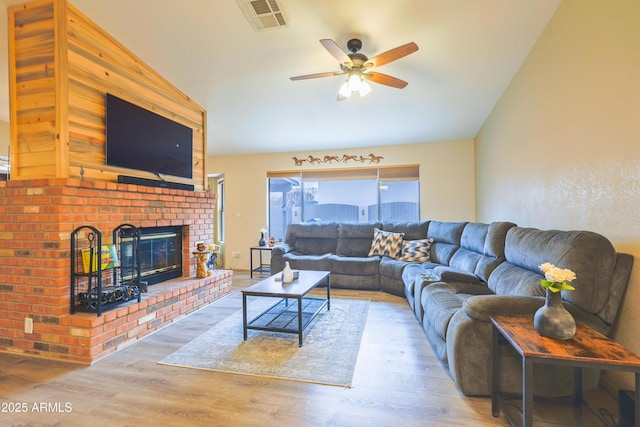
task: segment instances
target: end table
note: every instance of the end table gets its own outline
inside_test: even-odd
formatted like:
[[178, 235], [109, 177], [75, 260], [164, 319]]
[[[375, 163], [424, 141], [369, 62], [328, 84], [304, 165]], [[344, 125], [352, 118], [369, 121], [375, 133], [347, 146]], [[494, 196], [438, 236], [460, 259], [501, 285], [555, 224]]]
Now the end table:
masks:
[[[250, 277], [253, 278], [253, 273], [255, 272], [260, 273], [261, 277], [265, 273], [270, 274], [270, 265], [263, 261], [263, 252], [266, 251], [270, 253], [274, 247], [266, 246], [251, 246], [250, 249]], [[259, 263], [255, 268], [253, 259], [254, 251], [257, 251], [259, 256], [258, 259]]]
[[[582, 403], [582, 368], [626, 371], [635, 373], [635, 427], [640, 427], [640, 357], [586, 325], [578, 323], [574, 338], [564, 341], [541, 336], [535, 330], [532, 317], [519, 317], [498, 316], [492, 317], [491, 378], [492, 416], [499, 417], [501, 400], [497, 388], [498, 383], [499, 357], [498, 349], [500, 337], [504, 338], [518, 353], [522, 358], [523, 375], [522, 380], [522, 426], [533, 427], [533, 372], [535, 364], [553, 364], [574, 367], [574, 398], [577, 403]], [[513, 426], [514, 422], [505, 408], [505, 414]]]

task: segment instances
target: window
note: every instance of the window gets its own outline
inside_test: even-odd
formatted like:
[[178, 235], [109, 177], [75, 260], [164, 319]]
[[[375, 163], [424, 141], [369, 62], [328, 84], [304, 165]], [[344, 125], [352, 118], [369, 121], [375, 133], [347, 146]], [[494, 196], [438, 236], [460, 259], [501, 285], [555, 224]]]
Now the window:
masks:
[[208, 177], [209, 191], [213, 194], [217, 195], [216, 212], [214, 218], [214, 228], [213, 233], [214, 243], [223, 243], [225, 239], [225, 227], [224, 218], [225, 202], [224, 179], [224, 175], [220, 175], [216, 176], [212, 176]]
[[269, 236], [273, 236], [278, 240], [282, 241], [286, 232], [287, 224], [292, 223], [301, 222], [301, 181], [300, 177], [291, 176], [293, 177], [269, 178]]
[[225, 190], [224, 177], [219, 177], [217, 184], [217, 192], [218, 196], [217, 211], [218, 226], [217, 227], [218, 233], [217, 242], [225, 242], [225, 224], [224, 220], [225, 216]]
[[344, 170], [334, 170], [295, 172], [268, 172], [269, 210], [269, 235], [280, 241], [284, 239], [288, 223], [293, 223], [314, 221], [318, 222], [323, 221], [363, 222], [379, 220], [419, 220], [420, 216], [419, 184], [418, 165], [386, 168], [363, 168]]

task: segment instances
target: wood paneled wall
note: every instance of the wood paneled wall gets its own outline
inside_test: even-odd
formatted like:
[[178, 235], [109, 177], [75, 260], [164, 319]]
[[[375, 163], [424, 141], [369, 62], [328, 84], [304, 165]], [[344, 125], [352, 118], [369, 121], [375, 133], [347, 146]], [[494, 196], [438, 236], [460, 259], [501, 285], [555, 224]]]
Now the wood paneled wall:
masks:
[[118, 174], [155, 178], [153, 174], [105, 165], [105, 94], [110, 93], [193, 129], [193, 180], [168, 176], [171, 181], [194, 184], [197, 190], [206, 189], [205, 172], [206, 145], [205, 134], [206, 111], [199, 106], [65, 0], [39, 0], [25, 5], [9, 8], [10, 103], [12, 179], [56, 178], [79, 177], [82, 167], [85, 179], [115, 181]]

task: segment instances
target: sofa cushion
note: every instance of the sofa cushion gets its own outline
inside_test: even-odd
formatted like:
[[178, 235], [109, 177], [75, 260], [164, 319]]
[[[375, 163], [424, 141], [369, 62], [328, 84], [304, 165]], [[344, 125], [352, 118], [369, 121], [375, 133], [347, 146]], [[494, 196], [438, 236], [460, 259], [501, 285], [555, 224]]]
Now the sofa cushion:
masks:
[[410, 295], [414, 295], [414, 284], [416, 277], [417, 277], [424, 272], [424, 268], [419, 264], [409, 264], [403, 269], [402, 276], [402, 280], [405, 286], [406, 290]]
[[368, 257], [346, 257], [338, 255], [332, 255], [329, 259], [330, 272], [338, 274], [360, 276], [378, 275], [379, 273], [380, 257], [376, 256]]
[[380, 275], [356, 275], [342, 274], [331, 272], [331, 287], [339, 288], [363, 290], [378, 291], [381, 289], [380, 282]]
[[338, 236], [338, 223], [334, 222], [325, 222], [323, 223], [292, 223], [288, 225], [285, 240], [285, 242], [291, 244], [299, 237], [314, 238], [319, 238], [336, 239]]
[[340, 223], [339, 225], [336, 252], [337, 255], [361, 257], [367, 257], [370, 250], [375, 228], [381, 227], [381, 223], [375, 222], [373, 223]]
[[545, 290], [541, 287], [540, 282], [543, 277], [542, 274], [520, 267], [509, 262], [504, 262], [497, 266], [490, 276], [488, 282], [489, 286], [495, 293], [500, 295], [523, 296], [545, 296]]
[[393, 258], [399, 258], [401, 252], [404, 233], [398, 233], [388, 232], [375, 228], [372, 244], [368, 256], [387, 256]]
[[514, 223], [506, 222], [495, 222], [490, 224], [487, 232], [483, 251], [484, 255], [479, 261], [474, 272], [486, 282], [487, 282], [490, 275], [497, 266], [505, 260], [504, 248], [507, 231], [516, 226]]
[[335, 253], [338, 234], [338, 224], [334, 222], [328, 222], [324, 223], [293, 223], [288, 225], [285, 240], [286, 243], [297, 252], [301, 254], [312, 254], [317, 255], [329, 253]]
[[283, 261], [289, 261], [291, 268], [305, 270], [318, 270], [329, 271], [330, 269], [329, 259], [331, 255], [330, 254], [316, 255], [301, 254], [296, 252], [290, 252], [283, 255]]
[[379, 278], [381, 290], [387, 293], [401, 297], [405, 297], [405, 289], [404, 285], [401, 280], [380, 275]]
[[377, 222], [370, 223], [339, 223], [338, 233], [337, 237], [342, 239], [365, 238], [372, 239], [374, 232], [375, 228], [381, 229], [383, 223]]
[[449, 266], [453, 268], [475, 274], [482, 280], [486, 282], [492, 272], [500, 263], [504, 261], [504, 240], [506, 236], [507, 230], [515, 226], [515, 224], [504, 222], [496, 222], [491, 224], [477, 223], [469, 223], [465, 226], [461, 237], [459, 249], [454, 253], [449, 262]]
[[402, 278], [403, 282], [407, 287], [413, 291], [413, 284], [418, 276], [431, 276], [432, 270], [440, 265], [439, 264], [427, 263], [420, 264], [414, 263], [409, 263], [404, 267], [402, 274]]
[[485, 286], [476, 284], [464, 283], [454, 283], [436, 282], [424, 288], [420, 297], [420, 301], [423, 311], [423, 323], [428, 324], [437, 334], [441, 339], [445, 340], [449, 323], [453, 315], [463, 307], [465, 300], [476, 295], [489, 295], [493, 293]]
[[[598, 234], [587, 231], [574, 231], [540, 230], [529, 228], [515, 227], [508, 230], [505, 245], [505, 254], [506, 262], [497, 267], [490, 276], [489, 285], [495, 293], [503, 295], [545, 295], [539, 283], [543, 275], [538, 265], [548, 262], [573, 271], [577, 278], [572, 283], [576, 291], [562, 291], [563, 299], [572, 303], [590, 313], [598, 314], [606, 306], [611, 293], [611, 282], [617, 260], [616, 252], [609, 240]], [[612, 318], [602, 319], [611, 322]], [[529, 290], [523, 293], [525, 287]]]
[[402, 280], [403, 271], [405, 267], [412, 264], [403, 261], [394, 259], [389, 257], [382, 257], [380, 264], [380, 274], [383, 276], [399, 280]]
[[430, 325], [434, 332], [436, 332], [439, 338], [445, 340], [448, 325], [451, 318], [456, 312], [462, 308], [464, 301], [469, 295], [460, 294], [453, 289], [451, 284], [441, 282], [432, 284], [424, 288], [420, 296], [420, 302], [422, 306], [423, 316], [423, 322]]
[[448, 265], [454, 253], [458, 250], [460, 244], [462, 233], [468, 222], [450, 222], [430, 221], [427, 236], [434, 239], [434, 242], [431, 246], [431, 258], [432, 262], [444, 265]]
[[504, 255], [506, 235], [509, 229], [516, 227], [516, 224], [509, 222], [492, 222], [489, 226], [484, 246], [484, 254], [488, 256], [496, 258], [500, 260], [504, 260], [505, 255]]
[[[476, 223], [468, 223], [465, 227], [461, 236], [460, 247], [453, 255], [448, 265], [459, 270], [465, 271], [470, 273], [474, 273], [478, 265], [484, 257], [484, 246], [489, 226], [488, 224]], [[487, 277], [483, 277], [486, 281], [488, 274]]]
[[404, 240], [417, 240], [426, 238], [429, 225], [429, 221], [384, 221], [381, 228], [385, 231], [400, 233], [405, 233]]
[[297, 238], [295, 245], [295, 252], [301, 254], [318, 255], [330, 253], [335, 253], [336, 243], [335, 239], [315, 238]]
[[433, 239], [421, 239], [419, 240], [404, 240], [402, 245], [401, 254], [399, 260], [407, 262], [430, 262], [430, 256], [431, 244], [433, 243]]
[[[447, 282], [464, 282], [469, 283], [482, 284], [481, 279], [474, 273], [445, 266], [440, 266], [431, 270], [431, 276], [436, 280]], [[429, 273], [429, 270], [426, 271]]]

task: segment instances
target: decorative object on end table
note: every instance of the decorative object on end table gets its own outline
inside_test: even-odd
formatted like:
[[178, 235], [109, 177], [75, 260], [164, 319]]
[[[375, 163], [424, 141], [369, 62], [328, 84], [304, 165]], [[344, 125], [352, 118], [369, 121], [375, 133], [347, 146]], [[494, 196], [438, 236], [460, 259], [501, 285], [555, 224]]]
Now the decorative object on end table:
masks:
[[209, 247], [209, 251], [210, 253], [209, 258], [206, 264], [207, 267], [210, 272], [212, 270], [217, 271], [216, 264], [216, 262], [219, 250], [219, 246], [218, 245], [210, 244]]
[[206, 278], [212, 274], [208, 271], [207, 263], [207, 259], [209, 255], [210, 251], [206, 250], [205, 244], [201, 242], [197, 242], [196, 247], [197, 251], [192, 252], [196, 260], [196, 278]]
[[573, 281], [576, 277], [575, 273], [571, 270], [559, 268], [552, 264], [548, 263], [544, 263], [538, 267], [545, 273], [545, 279], [541, 280], [541, 286], [546, 289], [546, 298], [545, 305], [536, 311], [534, 318], [534, 325], [536, 330], [540, 335], [559, 340], [567, 340], [573, 338], [576, 330], [575, 318], [563, 307], [561, 291], [566, 290], [573, 290], [576, 288], [566, 283]]
[[265, 246], [267, 245], [267, 241], [265, 237], [267, 232], [268, 231], [264, 228], [261, 228], [259, 231], [261, 235], [261, 237], [258, 242], [258, 245], [261, 246]]

